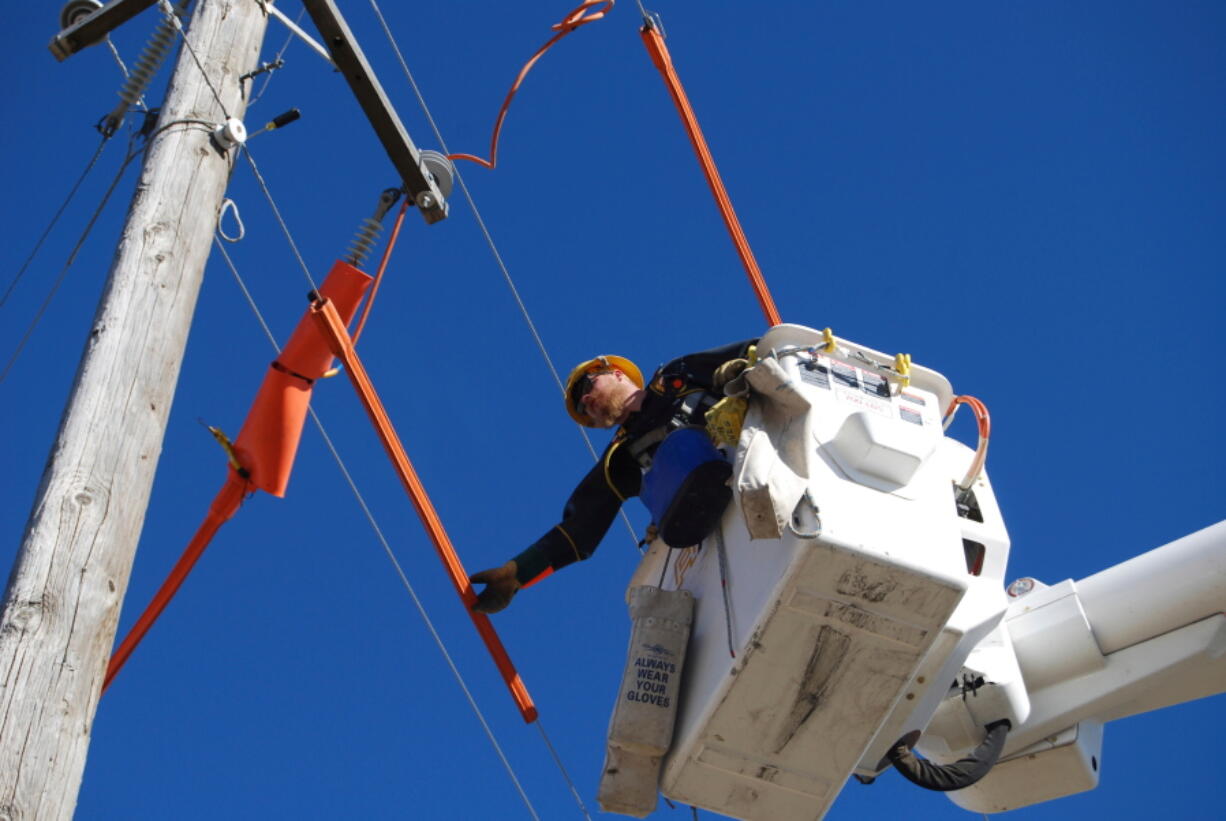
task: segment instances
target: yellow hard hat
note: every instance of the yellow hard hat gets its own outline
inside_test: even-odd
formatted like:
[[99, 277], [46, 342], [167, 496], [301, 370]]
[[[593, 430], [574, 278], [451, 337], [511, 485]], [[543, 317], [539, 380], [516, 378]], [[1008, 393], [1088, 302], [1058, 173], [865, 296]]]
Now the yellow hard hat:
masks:
[[564, 397], [568, 414], [580, 425], [592, 427], [590, 420], [578, 408], [576, 399], [573, 395], [575, 386], [584, 376], [609, 372], [615, 370], [623, 372], [638, 389], [643, 387], [643, 377], [638, 367], [631, 361], [623, 357], [612, 355], [606, 355], [587, 360], [576, 366], [571, 372], [567, 380]]

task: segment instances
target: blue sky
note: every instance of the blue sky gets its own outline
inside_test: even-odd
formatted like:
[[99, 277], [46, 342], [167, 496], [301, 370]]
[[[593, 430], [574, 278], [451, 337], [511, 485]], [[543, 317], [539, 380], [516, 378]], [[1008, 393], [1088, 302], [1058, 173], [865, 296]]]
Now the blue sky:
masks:
[[[1076, 579], [1223, 519], [1221, 313], [1226, 301], [1226, 169], [1224, 129], [1226, 8], [1215, 2], [661, 4], [672, 53], [784, 320], [820, 327], [879, 350], [905, 350], [990, 406], [994, 433], [988, 466], [1013, 542], [1009, 578]], [[80, 797], [79, 818], [520, 818], [528, 815], [321, 440], [308, 426], [287, 499], [255, 495], [226, 527], [100, 705]], [[607, 17], [564, 40], [530, 75], [507, 118], [497, 171], [460, 167], [557, 369], [597, 353], [623, 353], [647, 369], [678, 354], [762, 333], [762, 319], [667, 96], [638, 39], [636, 6], [622, 1]], [[464, 200], [453, 198], [451, 219], [432, 227], [410, 214], [361, 348], [366, 363], [468, 569], [498, 565], [548, 529], [591, 457], [561, 408], [556, 385]], [[622, 593], [638, 556], [620, 524], [593, 558], [524, 593], [495, 622], [540, 707], [545, 727], [591, 811], [628, 630]], [[225, 476], [224, 458], [198, 419], [236, 434], [273, 351], [218, 255], [209, 262], [121, 624], [126, 631], [180, 553]], [[250, 129], [295, 105], [303, 120], [249, 146], [315, 276], [321, 277], [395, 175], [340, 78], [297, 42], [246, 118]], [[54, 5], [14, 4], [8, 15], [3, 259], [5, 288], [98, 144], [92, 124], [113, 107], [120, 73], [101, 46], [57, 65], [44, 47], [57, 28]], [[317, 388], [314, 404], [542, 818], [581, 817], [539, 736], [515, 713], [344, 379]], [[486, 154], [493, 118], [511, 80], [569, 4], [387, 3], [384, 11], [451, 150]], [[137, 175], [131, 169], [1, 389], [6, 438], [0, 565], [14, 557]], [[1101, 785], [1095, 792], [1012, 813], [1019, 819], [1217, 815], [1223, 787], [1207, 770], [1226, 709], [1222, 696], [1107, 726]], [[248, 233], [230, 252], [274, 332], [282, 341], [303, 311], [306, 284], [245, 162], [230, 183]], [[7, 362], [120, 162], [125, 134], [115, 139], [0, 314], [0, 355]], [[888, 775], [869, 788], [850, 784], [829, 817], [967, 817], [947, 800]], [[438, 146], [366, 2], [340, 3], [418, 146]], [[147, 11], [113, 37], [131, 64], [155, 23]], [[270, 57], [287, 37], [274, 22], [265, 45]], [[969, 443], [974, 425], [965, 417], [950, 432]], [[627, 508], [639, 530], [647, 518], [635, 502]], [[689, 817], [662, 804], [657, 818]]]

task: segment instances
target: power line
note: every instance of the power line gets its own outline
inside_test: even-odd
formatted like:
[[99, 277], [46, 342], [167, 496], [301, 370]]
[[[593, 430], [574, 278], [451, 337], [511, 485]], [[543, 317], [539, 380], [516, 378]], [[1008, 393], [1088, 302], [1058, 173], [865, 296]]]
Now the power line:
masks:
[[[316, 427], [405, 589], [472, 709], [532, 817], [539, 821], [539, 817], [509, 761], [436, 628], [427, 611], [403, 569], [383, 532], [321, 420], [313, 408], [308, 405], [308, 410]], [[215, 242], [240, 288], [248, 304], [276, 352], [280, 354], [281, 350], [263, 315], [229, 255], [219, 240], [215, 238]]]
[[[561, 394], [565, 395], [565, 387], [548, 351], [499, 251], [495, 242], [481, 215], [460, 171], [456, 167], [455, 177], [498, 266], [545, 361]], [[402, 69], [444, 154], [451, 154], [438, 126], [376, 1], [369, 1], [380, 24], [394, 51]], [[632, 543], [639, 549], [639, 539], [624, 509], [618, 512], [626, 527]], [[585, 428], [576, 425], [594, 461], [599, 456]]]
[[0, 308], [2, 308], [15, 287], [23, 276], [48, 236], [76, 194], [82, 184], [93, 168], [100, 156], [109, 138], [104, 135], [94, 153], [85, 168], [72, 187], [67, 196], [35, 244], [32, 250], [10, 283], [0, 301]]
[[282, 230], [298, 263], [313, 291], [318, 289], [310, 270], [303, 258], [265, 180], [261, 174], [248, 147], [244, 143], [242, 150]]
[[583, 814], [588, 821], [592, 821], [591, 816], [584, 803], [575, 785], [544, 728], [538, 715], [536, 723], [539, 732], [542, 738], [564, 778], [571, 793]]
[[14, 365], [66, 277], [76, 258], [131, 161], [149, 147], [149, 141], [142, 148], [134, 151], [130, 150], [72, 250], [51, 288], [33, 318], [0, 375], [0, 383], [4, 380]]

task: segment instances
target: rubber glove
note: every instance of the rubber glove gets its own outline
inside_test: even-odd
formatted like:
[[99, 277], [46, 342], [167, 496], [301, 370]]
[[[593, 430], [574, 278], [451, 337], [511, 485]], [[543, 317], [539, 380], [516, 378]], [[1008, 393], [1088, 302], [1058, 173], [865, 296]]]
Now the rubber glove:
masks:
[[499, 567], [485, 570], [472, 574], [468, 580], [473, 584], [486, 584], [485, 589], [480, 592], [472, 609], [484, 613], [496, 613], [506, 608], [515, 594], [521, 588], [517, 578], [517, 563], [512, 560]]
[[748, 367], [749, 363], [747, 359], [741, 358], [726, 361], [715, 369], [713, 376], [713, 387], [717, 393], [722, 393], [725, 385], [737, 377]]

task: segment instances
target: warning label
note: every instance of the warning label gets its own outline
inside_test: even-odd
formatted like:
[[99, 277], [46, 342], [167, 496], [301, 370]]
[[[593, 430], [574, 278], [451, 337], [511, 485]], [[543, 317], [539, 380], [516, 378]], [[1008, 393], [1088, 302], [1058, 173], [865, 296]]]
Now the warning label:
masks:
[[861, 372], [862, 388], [867, 394], [884, 398], [889, 398], [890, 394], [889, 387], [887, 380], [879, 375], [864, 371]]
[[859, 380], [856, 368], [837, 362], [833, 363], [833, 374], [837, 383], [844, 386], [852, 388], [859, 388]]
[[653, 705], [662, 708], [670, 707], [670, 697], [667, 693], [671, 679], [676, 673], [676, 664], [648, 657], [636, 657], [634, 664], [636, 675], [634, 681], [634, 689], [626, 690], [625, 700]]
[[800, 374], [803, 381], [821, 388], [829, 390], [830, 386], [829, 368], [822, 364], [812, 362], [808, 362], [803, 364], [800, 370]]
[[899, 407], [900, 417], [905, 421], [922, 426], [923, 422], [921, 413], [901, 405]]

